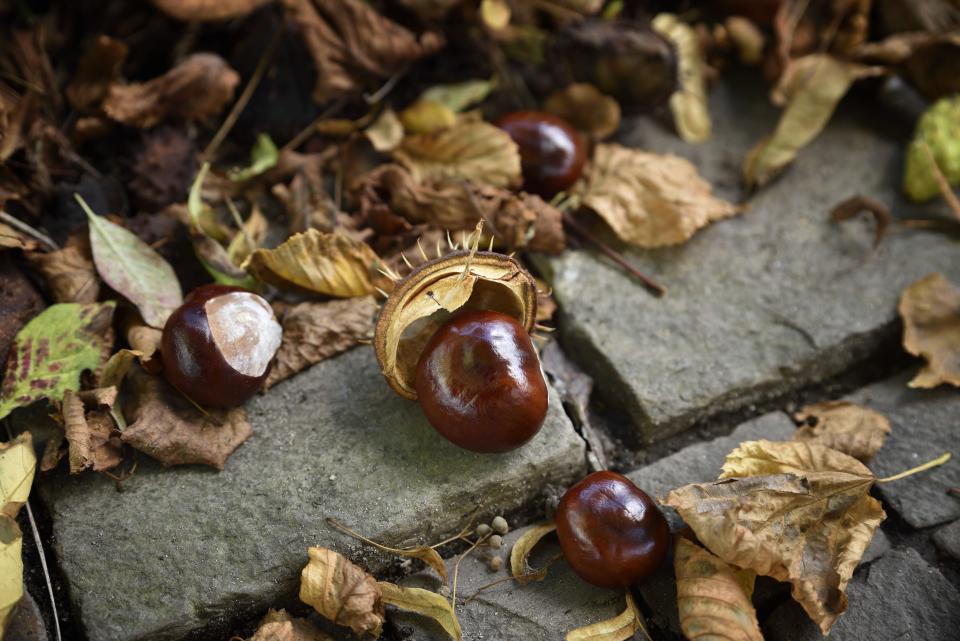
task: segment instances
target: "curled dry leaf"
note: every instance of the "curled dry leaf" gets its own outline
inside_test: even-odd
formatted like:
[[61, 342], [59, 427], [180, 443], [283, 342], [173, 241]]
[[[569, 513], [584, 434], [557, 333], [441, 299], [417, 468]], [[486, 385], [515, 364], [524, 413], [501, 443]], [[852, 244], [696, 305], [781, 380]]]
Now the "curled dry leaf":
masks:
[[904, 324], [903, 346], [910, 354], [924, 358], [926, 363], [909, 384], [911, 387], [932, 388], [945, 383], [960, 387], [960, 290], [939, 273], [933, 273], [908, 286], [902, 294], [898, 309]]
[[242, 17], [262, 6], [268, 4], [274, 0], [151, 0], [153, 4], [170, 16], [185, 22], [199, 22], [224, 20]]
[[461, 121], [457, 125], [435, 133], [407, 136], [394, 152], [394, 157], [411, 172], [418, 181], [426, 179], [463, 179], [499, 187], [509, 187], [519, 185], [521, 178], [520, 154], [517, 146], [507, 133], [491, 124], [480, 121]]
[[371, 296], [315, 303], [303, 303], [276, 311], [283, 328], [283, 339], [265, 383], [268, 388], [308, 367], [349, 349], [359, 342], [372, 336], [378, 306]]
[[95, 371], [107, 357], [103, 353], [112, 347], [112, 334], [110, 330], [115, 302], [85, 304], [63, 303], [50, 306], [21, 329], [10, 347], [0, 393], [0, 419], [16, 408], [25, 406], [42, 399], [60, 401], [67, 390], [79, 390], [81, 373], [86, 370]]
[[876, 477], [856, 459], [819, 444], [799, 442], [746, 441], [729, 455], [718, 482], [688, 485], [671, 492], [665, 502], [676, 509], [706, 547], [725, 562], [792, 584], [792, 594], [825, 635], [847, 606], [846, 586], [884, 515], [880, 502], [868, 495]]
[[121, 41], [102, 34], [101, 33], [84, 53], [77, 64], [77, 68], [65, 91], [71, 106], [81, 112], [89, 112], [97, 110], [107, 95], [111, 86], [120, 80], [123, 63], [126, 59], [128, 51], [127, 45]]
[[561, 212], [537, 196], [524, 193], [516, 194], [505, 189], [463, 181], [417, 181], [408, 171], [396, 165], [391, 164], [378, 167], [366, 180], [361, 197], [361, 212], [367, 216], [375, 215], [379, 207], [386, 207], [391, 212], [402, 216], [412, 223], [426, 223], [435, 228], [454, 232], [474, 228], [478, 220], [483, 220], [488, 233], [492, 234], [498, 247], [514, 249], [524, 248], [550, 253], [559, 253], [566, 245]]
[[59, 303], [91, 303], [97, 300], [100, 290], [100, 282], [93, 260], [90, 243], [86, 235], [72, 234], [63, 248], [55, 251], [47, 252], [30, 252], [26, 256], [29, 261], [44, 277], [54, 300]]
[[317, 81], [313, 96], [316, 102], [321, 103], [339, 95], [361, 90], [369, 80], [387, 77], [404, 69], [411, 63], [440, 49], [443, 45], [443, 37], [430, 31], [418, 37], [402, 26], [379, 14], [368, 4], [361, 0], [282, 0], [288, 20], [299, 27], [317, 71]]
[[[754, 606], [751, 601], [751, 591], [745, 590], [742, 580], [744, 572], [734, 568], [706, 550], [684, 538], [677, 538], [674, 554], [674, 564], [677, 587], [678, 606], [681, 630], [688, 639], [722, 639], [730, 641], [763, 641]], [[754, 575], [750, 573], [750, 585]]]
[[321, 631], [308, 619], [291, 617], [285, 610], [274, 610], [270, 609], [263, 619], [250, 641], [331, 641], [330, 637]]
[[675, 46], [678, 57], [678, 70], [679, 86], [670, 97], [669, 104], [677, 130], [681, 138], [689, 142], [702, 142], [710, 138], [712, 126], [707, 102], [705, 72], [706, 61], [697, 36], [692, 27], [681, 21], [675, 14], [661, 13], [655, 17], [652, 23], [653, 28], [671, 41]]
[[385, 619], [384, 606], [379, 585], [373, 577], [338, 553], [322, 547], [311, 547], [307, 549], [309, 561], [301, 573], [300, 600], [311, 606], [319, 613], [336, 624], [349, 627], [358, 635], [369, 634], [375, 638], [379, 636]]
[[547, 567], [535, 569], [530, 566], [528, 560], [531, 553], [536, 544], [548, 534], [556, 530], [556, 525], [552, 522], [548, 522], [530, 528], [515, 542], [511, 550], [510, 558], [511, 572], [513, 579], [522, 585], [535, 581], [541, 581], [547, 576]]
[[587, 169], [585, 176], [574, 188], [583, 205], [597, 213], [623, 241], [641, 247], [654, 247], [678, 244], [687, 240], [700, 228], [713, 221], [733, 216], [739, 211], [736, 206], [714, 196], [710, 185], [699, 176], [695, 167], [688, 160], [672, 155], [659, 155], [626, 148], [616, 144], [601, 144], [596, 147], [593, 161]]
[[106, 405], [108, 409], [115, 401], [116, 389], [112, 387], [114, 398], [107, 403], [89, 403], [94, 406], [90, 409], [78, 393], [69, 390], [65, 393], [62, 405], [65, 438], [69, 445], [69, 465], [71, 474], [77, 474], [87, 469], [101, 471], [117, 466], [122, 460], [122, 447], [119, 437], [114, 435], [114, 422], [109, 413], [96, 406]]
[[890, 421], [880, 413], [847, 401], [828, 401], [806, 406], [794, 415], [796, 420], [802, 423], [794, 435], [794, 440], [818, 443], [849, 455], [863, 462], [867, 462], [877, 453], [884, 443], [891, 430]]
[[647, 639], [651, 639], [644, 618], [637, 607], [629, 590], [625, 592], [626, 609], [616, 617], [570, 631], [565, 637], [565, 641], [624, 641], [634, 638], [635, 633], [640, 630]]
[[75, 195], [86, 213], [89, 221], [89, 234], [94, 262], [103, 280], [114, 289], [136, 305], [146, 323], [153, 327], [162, 328], [167, 318], [183, 301], [182, 292], [175, 273], [170, 265], [161, 255], [130, 231], [94, 213], [79, 196]]
[[385, 604], [427, 616], [436, 621], [454, 641], [461, 641], [462, 637], [461, 627], [450, 602], [441, 595], [431, 591], [415, 587], [405, 588], [386, 582], [378, 583]]
[[256, 279], [282, 289], [293, 290], [344, 298], [370, 295], [376, 292], [376, 288], [387, 289], [392, 288], [392, 283], [378, 272], [383, 265], [370, 246], [339, 231], [327, 234], [309, 228], [305, 233], [296, 234], [274, 249], [259, 249], [251, 255], [245, 266], [248, 272]]
[[0, 512], [0, 631], [5, 630], [14, 610], [24, 593], [22, 550], [22, 533], [15, 519], [21, 507], [27, 500], [31, 488], [36, 466], [36, 460], [32, 439], [30, 432], [23, 432], [11, 441], [0, 444], [0, 504], [3, 508]]
[[143, 83], [113, 85], [103, 103], [103, 109], [110, 118], [125, 125], [146, 129], [154, 126], [165, 120], [202, 120], [219, 114], [227, 103], [231, 101], [240, 77], [221, 57], [209, 53], [193, 53], [163, 75]]
[[773, 92], [777, 103], [787, 105], [773, 133], [756, 144], [747, 155], [743, 168], [744, 180], [748, 187], [757, 187], [766, 184], [786, 168], [801, 150], [823, 130], [841, 99], [855, 80], [884, 73], [883, 69], [840, 60], [827, 54], [811, 54], [790, 62]]
[[131, 423], [122, 433], [122, 441], [156, 459], [165, 466], [192, 464], [205, 464], [222, 471], [228, 458], [253, 432], [243, 407], [226, 410], [210, 409], [204, 413], [160, 377], [147, 375], [139, 366], [127, 374], [125, 390], [129, 393], [124, 401], [124, 414]]
[[543, 103], [543, 110], [558, 116], [570, 123], [573, 127], [594, 141], [601, 140], [613, 134], [619, 127], [621, 119], [621, 109], [616, 100], [602, 93], [592, 85], [587, 83], [573, 83], [564, 88], [551, 93]]

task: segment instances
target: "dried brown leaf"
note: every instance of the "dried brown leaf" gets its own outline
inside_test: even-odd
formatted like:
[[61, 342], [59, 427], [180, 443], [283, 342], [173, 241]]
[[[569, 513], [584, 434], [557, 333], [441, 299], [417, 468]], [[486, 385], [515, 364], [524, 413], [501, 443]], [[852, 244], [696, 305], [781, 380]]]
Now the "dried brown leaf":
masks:
[[792, 594], [825, 634], [848, 605], [845, 588], [884, 515], [881, 504], [868, 494], [876, 478], [858, 460], [819, 444], [796, 442], [746, 441], [727, 457], [721, 481], [688, 485], [671, 492], [665, 502], [677, 510], [707, 548], [726, 562], [792, 584]]
[[454, 232], [474, 229], [478, 220], [484, 220], [486, 232], [492, 234], [498, 247], [513, 249], [523, 248], [550, 253], [559, 253], [566, 245], [561, 212], [536, 196], [524, 193], [516, 194], [505, 189], [463, 181], [418, 181], [404, 168], [391, 164], [379, 167], [368, 177], [361, 195], [361, 209], [366, 217], [378, 215], [378, 208], [385, 208], [384, 212], [398, 214], [413, 223], [425, 223], [434, 228]]
[[40, 247], [39, 242], [32, 238], [3, 223], [0, 223], [0, 250], [7, 249], [15, 249], [29, 251], [34, 251]]
[[204, 413], [160, 377], [148, 375], [139, 368], [134, 368], [127, 376], [125, 388], [129, 393], [124, 403], [124, 412], [131, 424], [121, 433], [124, 442], [158, 460], [165, 466], [192, 464], [204, 464], [222, 470], [228, 458], [253, 432], [243, 407], [228, 410], [210, 409]]
[[669, 104], [677, 130], [681, 138], [689, 142], [702, 142], [710, 138], [712, 127], [707, 101], [705, 73], [706, 61], [697, 36], [693, 28], [673, 14], [661, 13], [656, 16], [652, 22], [653, 28], [671, 41], [675, 46], [678, 56], [678, 70], [679, 86], [670, 97]]
[[378, 306], [372, 297], [358, 297], [348, 299], [314, 303], [303, 303], [277, 311], [283, 328], [283, 339], [265, 383], [268, 388], [308, 367], [349, 349], [359, 342], [372, 336]]
[[739, 571], [706, 550], [684, 538], [678, 538], [674, 553], [674, 565], [677, 584], [678, 606], [681, 628], [688, 639], [722, 639], [732, 641], [763, 641], [750, 593], [745, 590], [738, 576]]
[[625, 641], [633, 638], [637, 631], [642, 632], [645, 638], [650, 639], [644, 618], [638, 609], [631, 594], [629, 590], [625, 592], [626, 604], [626, 609], [616, 617], [570, 631], [565, 637], [565, 641]]
[[450, 637], [456, 641], [461, 641], [462, 637], [461, 627], [451, 604], [446, 598], [434, 592], [416, 587], [406, 588], [387, 582], [378, 582], [384, 603], [429, 617], [438, 623]]
[[776, 102], [787, 105], [772, 135], [759, 141], [749, 152], [743, 166], [743, 176], [748, 187], [762, 186], [774, 178], [792, 162], [799, 152], [823, 130], [841, 99], [855, 80], [884, 73], [883, 69], [840, 60], [827, 54], [812, 54], [792, 61], [784, 72], [773, 92]]
[[806, 406], [794, 415], [796, 420], [803, 423], [794, 434], [793, 440], [815, 442], [849, 455], [863, 462], [868, 462], [883, 445], [891, 429], [889, 420], [880, 413], [847, 401], [828, 401]]
[[411, 172], [418, 181], [428, 180], [462, 179], [499, 187], [509, 187], [519, 185], [521, 178], [520, 156], [517, 146], [506, 132], [486, 122], [462, 120], [454, 126], [434, 133], [407, 136], [394, 152], [394, 157]]
[[589, 83], [573, 83], [550, 94], [543, 104], [544, 111], [561, 117], [582, 133], [593, 140], [601, 140], [613, 134], [619, 127], [621, 119], [621, 109], [616, 100], [602, 93]]
[[86, 234], [73, 234], [62, 249], [49, 252], [32, 252], [27, 254], [27, 258], [31, 263], [42, 274], [48, 285], [53, 298], [57, 302], [91, 303], [97, 300], [100, 290], [100, 282], [92, 256], [89, 238]]
[[308, 619], [291, 617], [285, 610], [274, 610], [270, 609], [249, 641], [331, 641], [330, 637], [321, 631]]
[[729, 217], [739, 212], [736, 206], [714, 196], [710, 185], [699, 176], [695, 167], [688, 160], [672, 155], [659, 155], [626, 148], [616, 144], [601, 144], [596, 147], [593, 161], [575, 189], [583, 204], [603, 218], [623, 241], [642, 247], [654, 247], [678, 244], [687, 240], [700, 228], [713, 221]]
[[361, 0], [282, 0], [288, 20], [298, 26], [317, 70], [317, 81], [314, 91], [314, 101], [321, 103], [339, 95], [361, 90], [369, 80], [387, 77], [404, 69], [411, 63], [440, 49], [443, 45], [443, 38], [435, 32], [427, 32], [418, 37], [402, 26], [379, 14], [369, 5]]
[[311, 606], [319, 613], [336, 624], [349, 627], [358, 635], [368, 634], [378, 638], [385, 616], [381, 590], [374, 578], [339, 554], [321, 547], [311, 547], [307, 549], [309, 560], [301, 573], [300, 600]]
[[552, 522], [548, 522], [530, 528], [515, 542], [511, 550], [510, 559], [512, 578], [522, 585], [535, 581], [542, 581], [546, 576], [547, 572], [546, 568], [533, 569], [529, 564], [528, 559], [533, 549], [539, 541], [548, 534], [556, 530], [556, 525]]
[[127, 57], [128, 49], [126, 44], [101, 33], [84, 53], [77, 64], [77, 68], [65, 91], [67, 97], [73, 108], [81, 112], [89, 112], [96, 111], [108, 94], [111, 86], [120, 80], [122, 66]]
[[274, 0], [151, 0], [154, 5], [172, 17], [185, 22], [195, 22], [216, 21], [242, 17], [263, 6], [272, 2]]
[[144, 83], [113, 84], [103, 104], [103, 109], [110, 118], [126, 125], [146, 129], [166, 120], [202, 120], [219, 114], [227, 103], [231, 101], [240, 77], [221, 57], [209, 53], [193, 53], [165, 74]]
[[[114, 434], [114, 423], [108, 412], [87, 407], [92, 403], [85, 403], [80, 394], [68, 390], [64, 396], [62, 407], [65, 438], [69, 445], [69, 465], [71, 474], [77, 474], [87, 469], [98, 471], [110, 469], [120, 464], [122, 460], [122, 448], [120, 438]], [[114, 402], [108, 398], [103, 398], [106, 406], [111, 406]], [[113, 393], [115, 399], [116, 389], [112, 387]], [[92, 405], [104, 405], [98, 402]]]
[[253, 253], [245, 266], [248, 272], [258, 280], [282, 289], [300, 291], [344, 298], [364, 296], [376, 293], [377, 286], [383, 289], [392, 289], [392, 283], [377, 271], [383, 264], [367, 244], [338, 231], [328, 234], [311, 229], [303, 233], [292, 236], [275, 249], [259, 249]]
[[910, 354], [924, 358], [927, 362], [910, 383], [911, 387], [932, 388], [945, 383], [960, 387], [960, 290], [939, 273], [933, 273], [915, 282], [904, 290], [898, 308], [904, 323], [903, 346]]

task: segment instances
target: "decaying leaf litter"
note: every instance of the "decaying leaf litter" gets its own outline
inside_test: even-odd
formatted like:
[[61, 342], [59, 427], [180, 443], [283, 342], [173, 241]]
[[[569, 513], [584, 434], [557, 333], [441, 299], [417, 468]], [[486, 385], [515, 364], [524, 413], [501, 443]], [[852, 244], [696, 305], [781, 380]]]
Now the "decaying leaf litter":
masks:
[[[895, 29], [871, 1], [782, 2], [770, 10], [736, 11], [694, 3], [680, 15], [659, 11], [658, 3], [364, 2], [360, 0], [266, 0], [217, 3], [155, 0], [153, 6], [121, 7], [97, 28], [57, 30], [83, 13], [84, 7], [2, 6], [0, 108], [0, 258], [9, 277], [26, 281], [2, 319], [0, 354], [7, 354], [0, 393], [0, 419], [35, 403], [45, 404], [63, 432], [46, 442], [39, 468], [55, 483], [58, 474], [104, 472], [121, 483], [135, 470], [136, 450], [167, 465], [204, 464], [220, 470], [253, 430], [243, 410], [199, 408], [160, 378], [159, 330], [186, 293], [204, 282], [240, 285], [268, 295], [285, 333], [265, 389], [334, 354], [372, 340], [377, 309], [399, 275], [466, 242], [480, 221], [475, 243], [506, 252], [563, 252], [573, 243], [594, 243], [633, 273], [623, 249], [682, 245], [704, 226], [749, 212], [749, 204], [725, 202], [686, 159], [623, 147], [611, 140], [624, 115], [655, 114], [672, 121], [679, 136], [692, 144], [709, 138], [712, 126], [706, 98], [711, 85], [734, 65], [752, 66], [782, 112], [779, 124], [743, 158], [743, 185], [753, 191], [776, 179], [821, 131], [844, 95], [896, 80], [910, 84], [929, 104], [906, 148], [902, 190], [915, 201], [943, 198], [957, 216], [923, 223], [956, 231], [960, 214], [952, 191], [960, 182], [960, 84], [949, 69], [960, 65], [960, 19], [932, 24], [903, 2], [904, 26]], [[675, 557], [681, 619], [686, 635], [723, 620], [721, 631], [756, 639], [744, 571], [792, 582], [795, 597], [825, 632], [845, 608], [844, 587], [884, 512], [867, 493], [874, 479], [865, 466], [891, 429], [885, 418], [869, 409], [826, 400], [799, 411], [797, 444], [745, 443], [728, 458], [727, 481], [676, 489], [666, 501], [680, 510], [704, 547], [680, 539]], [[734, 518], [744, 503], [802, 489], [808, 493], [843, 488], [853, 529], [812, 553], [837, 575], [826, 585], [798, 571], [781, 538], [757, 539], [765, 554], [747, 561], [733, 542], [752, 535], [751, 525]], [[927, 361], [910, 386], [960, 385], [960, 299], [956, 285], [934, 273], [903, 291], [904, 350]], [[493, 121], [500, 113], [535, 108], [567, 119], [590, 148], [582, 177], [563, 193], [526, 193], [520, 149]], [[382, 585], [332, 551], [311, 547], [307, 570], [328, 558], [311, 585], [354, 578], [374, 595], [356, 607], [363, 631], [380, 630], [384, 601], [437, 618], [454, 639], [462, 633], [450, 600]], [[621, 617], [569, 633], [571, 639], [628, 638], [644, 624], [629, 592]], [[257, 635], [324, 639], [324, 634], [282, 611], [269, 613]], [[706, 592], [689, 566], [702, 557], [726, 581], [723, 595]], [[522, 545], [512, 572], [521, 582], [530, 580]], [[704, 526], [710, 514], [723, 514], [730, 531]], [[309, 595], [303, 600], [339, 624], [342, 620]], [[14, 580], [0, 604], [16, 602], [22, 582]], [[611, 229], [615, 247], [597, 240], [590, 230]], [[661, 293], [671, 285], [637, 273]], [[25, 432], [8, 444], [23, 451]], [[735, 604], [718, 617], [716, 601]], [[169, 51], [157, 57], [157, 42], [169, 43]]]

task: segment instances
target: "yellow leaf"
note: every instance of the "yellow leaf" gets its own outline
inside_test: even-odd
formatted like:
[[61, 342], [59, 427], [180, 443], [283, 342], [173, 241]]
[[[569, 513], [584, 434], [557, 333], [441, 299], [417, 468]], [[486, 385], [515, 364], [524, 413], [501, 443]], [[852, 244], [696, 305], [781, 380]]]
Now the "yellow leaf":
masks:
[[945, 383], [960, 387], [960, 290], [938, 273], [929, 275], [910, 285], [902, 294], [898, 309], [904, 323], [903, 347], [911, 354], [922, 357], [928, 362], [908, 385], [919, 388], [932, 388]]
[[486, 26], [495, 31], [504, 29], [509, 24], [511, 17], [511, 10], [509, 4], [504, 0], [482, 0], [480, 7], [481, 18]]
[[449, 601], [437, 593], [419, 588], [404, 588], [388, 582], [378, 582], [378, 586], [382, 594], [384, 603], [409, 611], [427, 616], [438, 622], [451, 638], [457, 641], [461, 641], [462, 633], [460, 625]]
[[278, 611], [270, 609], [249, 641], [331, 641], [331, 637], [322, 632], [309, 619], [292, 617], [283, 609]]
[[562, 89], [555, 91], [548, 96], [543, 105], [544, 111], [561, 117], [578, 130], [594, 140], [600, 140], [612, 134], [618, 129], [621, 119], [621, 109], [616, 100], [602, 93], [589, 83], [573, 83]]
[[816, 442], [854, 457], [863, 462], [869, 461], [883, 445], [891, 429], [889, 420], [880, 413], [846, 401], [829, 401], [806, 406], [795, 414], [795, 420], [806, 423], [799, 427], [793, 438], [798, 441]]
[[22, 533], [15, 519], [19, 510], [26, 502], [31, 488], [36, 466], [36, 459], [30, 432], [24, 432], [8, 443], [0, 443], [0, 502], [3, 506], [0, 516], [0, 639], [13, 611], [23, 594]]
[[542, 538], [556, 529], [556, 525], [552, 521], [532, 527], [515, 542], [510, 555], [511, 572], [514, 579], [522, 585], [535, 581], [542, 581], [546, 576], [547, 568], [533, 569], [528, 562], [528, 558], [536, 545]]
[[319, 613], [336, 624], [349, 627], [358, 635], [369, 634], [377, 638], [380, 634], [385, 617], [380, 588], [374, 578], [339, 554], [323, 547], [309, 547], [308, 552], [309, 562], [301, 572], [300, 600], [311, 606]]
[[707, 104], [704, 55], [697, 36], [692, 27], [681, 21], [673, 14], [663, 13], [657, 15], [652, 22], [653, 28], [671, 41], [675, 46], [678, 53], [678, 68], [679, 88], [670, 96], [669, 104], [678, 133], [687, 142], [702, 142], [710, 138], [712, 126]]
[[626, 599], [626, 609], [619, 615], [613, 618], [570, 631], [565, 637], [565, 641], [623, 641], [633, 638], [635, 632], [642, 631], [646, 639], [650, 638], [644, 620], [635, 603], [629, 591], [625, 593]]
[[732, 641], [763, 641], [756, 615], [750, 596], [740, 581], [743, 571], [738, 571], [714, 555], [684, 538], [678, 538], [674, 554], [674, 564], [677, 583], [678, 606], [681, 629], [688, 639], [722, 639]]
[[245, 265], [248, 272], [258, 280], [282, 289], [308, 292], [343, 298], [369, 295], [375, 293], [377, 287], [391, 287], [377, 271], [382, 262], [369, 246], [338, 231], [326, 234], [313, 228], [303, 233], [296, 234], [274, 249], [258, 249], [251, 256]]
[[670, 492], [665, 503], [675, 508], [710, 551], [726, 562], [792, 584], [792, 594], [825, 634], [848, 605], [845, 588], [884, 515], [880, 503], [868, 495], [875, 478], [858, 460], [816, 443], [755, 441], [744, 443], [728, 456], [721, 481], [688, 485]]
[[584, 177], [575, 188], [583, 204], [604, 219], [622, 241], [641, 247], [655, 247], [679, 244], [687, 240], [700, 228], [713, 221], [735, 215], [739, 211], [735, 206], [714, 196], [710, 184], [700, 177], [695, 167], [685, 159], [672, 155], [658, 155], [613, 144], [601, 144], [596, 147], [593, 160]]
[[405, 131], [409, 134], [427, 134], [446, 129], [453, 126], [457, 120], [456, 114], [447, 106], [439, 102], [427, 99], [421, 99], [402, 111], [399, 117]]
[[395, 158], [410, 170], [417, 180], [432, 179], [465, 179], [500, 187], [518, 186], [521, 179], [520, 155], [517, 146], [506, 132], [488, 123], [480, 121], [461, 121], [454, 126], [434, 133], [408, 136], [394, 152]]
[[792, 61], [782, 75], [774, 92], [776, 100], [787, 105], [772, 135], [761, 140], [750, 150], [743, 166], [744, 179], [748, 187], [761, 186], [771, 180], [790, 164], [799, 152], [817, 136], [827, 124], [837, 105], [855, 80], [883, 73], [883, 69], [839, 60], [827, 54], [811, 54]]

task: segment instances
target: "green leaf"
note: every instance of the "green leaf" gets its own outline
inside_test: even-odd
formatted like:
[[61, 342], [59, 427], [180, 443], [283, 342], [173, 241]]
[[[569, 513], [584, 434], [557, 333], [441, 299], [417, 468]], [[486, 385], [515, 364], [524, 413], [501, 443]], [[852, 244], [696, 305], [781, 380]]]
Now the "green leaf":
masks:
[[183, 301], [182, 292], [174, 270], [163, 257], [133, 233], [101, 216], [97, 216], [79, 195], [75, 193], [75, 198], [87, 214], [89, 222], [89, 232], [94, 262], [100, 275], [107, 284], [136, 305], [146, 323], [153, 327], [162, 328], [167, 318]]
[[495, 78], [490, 80], [482, 80], [476, 79], [454, 84], [440, 85], [429, 88], [421, 94], [419, 100], [427, 100], [443, 104], [456, 113], [460, 112], [471, 106], [484, 100], [496, 85]]
[[251, 164], [247, 167], [230, 173], [230, 179], [235, 182], [242, 182], [248, 180], [265, 172], [277, 165], [279, 152], [269, 135], [262, 133], [258, 135], [250, 154]]
[[78, 304], [70, 303], [52, 305], [21, 329], [11, 345], [0, 391], [0, 418], [7, 416], [12, 410], [42, 399], [61, 400], [66, 390], [80, 390], [80, 375], [85, 370], [95, 370], [100, 364], [101, 356], [107, 347], [106, 338], [116, 303], [112, 301], [105, 303]]

